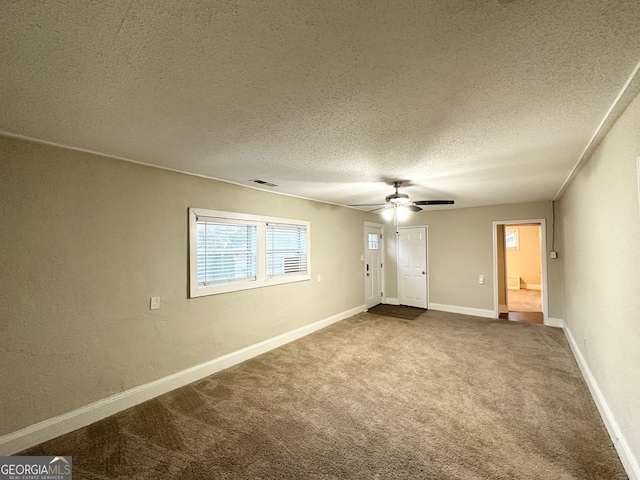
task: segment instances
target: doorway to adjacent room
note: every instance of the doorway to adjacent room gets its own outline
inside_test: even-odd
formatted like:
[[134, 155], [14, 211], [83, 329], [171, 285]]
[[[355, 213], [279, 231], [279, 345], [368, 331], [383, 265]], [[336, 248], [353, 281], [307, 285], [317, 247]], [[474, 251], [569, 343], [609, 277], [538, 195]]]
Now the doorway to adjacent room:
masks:
[[495, 293], [496, 317], [516, 321], [521, 321], [533, 323], [544, 323], [547, 317], [546, 304], [546, 291], [545, 224], [544, 219], [536, 220], [501, 222], [494, 222], [494, 243]]

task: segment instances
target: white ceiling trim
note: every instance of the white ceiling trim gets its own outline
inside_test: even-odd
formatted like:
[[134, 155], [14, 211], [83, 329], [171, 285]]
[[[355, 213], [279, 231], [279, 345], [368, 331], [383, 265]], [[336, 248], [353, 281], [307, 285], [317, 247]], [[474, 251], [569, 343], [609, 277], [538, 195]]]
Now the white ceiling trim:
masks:
[[148, 163], [124, 157], [108, 154], [93, 150], [70, 146], [54, 142], [36, 138], [18, 134], [0, 129], [0, 136], [22, 140], [68, 150], [80, 152], [103, 157], [135, 164], [166, 171], [215, 181], [269, 193], [310, 201], [358, 210], [358, 208], [343, 205], [333, 202], [270, 190], [223, 179], [215, 177]]
[[[640, 61], [636, 66], [611, 105], [596, 129], [579, 158], [553, 199], [555, 201], [559, 199], [571, 183], [577, 174], [591, 156], [593, 152], [600, 142], [608, 132], [617, 118], [626, 108], [629, 102], [633, 99], [640, 89], [640, 78], [636, 79], [637, 74], [640, 70]], [[627, 102], [621, 101], [627, 91], [631, 92], [631, 95], [627, 95]], [[633, 91], [630, 87], [634, 81], [638, 79], [636, 87]]]

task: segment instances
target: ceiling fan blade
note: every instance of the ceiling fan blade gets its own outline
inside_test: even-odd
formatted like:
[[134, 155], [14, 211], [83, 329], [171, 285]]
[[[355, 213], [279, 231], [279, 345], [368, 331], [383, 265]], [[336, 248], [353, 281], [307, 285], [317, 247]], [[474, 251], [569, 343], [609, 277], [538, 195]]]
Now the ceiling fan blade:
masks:
[[383, 206], [377, 206], [379, 207], [372, 210], [367, 210], [367, 214], [368, 213], [376, 212], [380, 210], [386, 209], [389, 208], [385, 205]]
[[409, 205], [405, 207], [411, 210], [409, 211], [416, 212], [424, 210], [416, 205]]
[[414, 204], [417, 205], [447, 205], [454, 204], [454, 200], [422, 200], [420, 201], [415, 201]]

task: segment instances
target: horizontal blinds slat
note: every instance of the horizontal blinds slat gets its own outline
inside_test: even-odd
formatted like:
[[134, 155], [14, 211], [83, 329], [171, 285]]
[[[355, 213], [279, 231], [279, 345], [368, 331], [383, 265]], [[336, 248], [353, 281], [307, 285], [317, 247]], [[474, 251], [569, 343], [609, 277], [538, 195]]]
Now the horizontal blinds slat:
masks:
[[267, 240], [267, 274], [271, 276], [284, 275], [293, 273], [298, 274], [307, 272], [307, 226], [282, 224], [267, 224], [266, 230]]
[[197, 274], [198, 284], [205, 285], [245, 280], [256, 280], [257, 230], [254, 225], [231, 224], [197, 221]]

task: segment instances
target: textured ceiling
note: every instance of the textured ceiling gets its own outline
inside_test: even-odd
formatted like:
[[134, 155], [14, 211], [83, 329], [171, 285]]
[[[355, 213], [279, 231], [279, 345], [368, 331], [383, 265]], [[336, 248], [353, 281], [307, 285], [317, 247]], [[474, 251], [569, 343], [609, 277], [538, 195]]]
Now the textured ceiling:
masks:
[[169, 0], [28, 2], [3, 0], [0, 7], [0, 132], [22, 136], [249, 185], [257, 177], [279, 185], [270, 190], [343, 204], [377, 202], [393, 190], [383, 182], [402, 178], [413, 182], [405, 190], [413, 199], [452, 198], [458, 207], [552, 199], [565, 181], [640, 59], [640, 2], [633, 0], [524, 0], [306, 1], [302, 0], [223, 1]]

